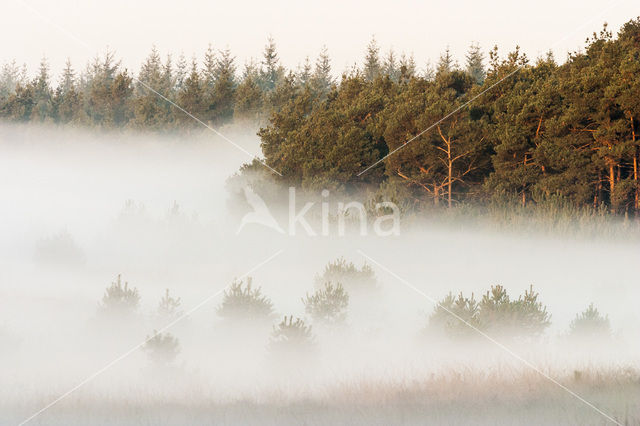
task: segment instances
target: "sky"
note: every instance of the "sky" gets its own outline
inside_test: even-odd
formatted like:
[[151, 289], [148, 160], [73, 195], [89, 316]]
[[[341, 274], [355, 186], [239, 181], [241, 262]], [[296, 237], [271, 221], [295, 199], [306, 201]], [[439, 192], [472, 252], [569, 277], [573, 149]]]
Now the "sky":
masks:
[[116, 52], [125, 67], [136, 72], [154, 44], [163, 55], [184, 53], [187, 58], [197, 55], [200, 60], [209, 43], [216, 49], [230, 48], [240, 66], [252, 57], [259, 58], [269, 35], [275, 38], [282, 64], [295, 69], [308, 55], [312, 62], [325, 44], [332, 59], [333, 71], [338, 74], [362, 61], [367, 44], [374, 35], [384, 54], [390, 49], [413, 54], [419, 67], [435, 62], [442, 51], [449, 47], [455, 58], [462, 63], [468, 46], [477, 41], [486, 53], [496, 43], [504, 54], [519, 44], [529, 57], [535, 58], [552, 49], [560, 61], [566, 58], [567, 52], [583, 47], [585, 38], [594, 31], [599, 31], [605, 21], [616, 32], [624, 22], [640, 15], [640, 3], [635, 0], [596, 1], [592, 0], [519, 2], [504, 0], [482, 2], [463, 0], [455, 2], [400, 0], [392, 2], [370, 1], [365, 2], [329, 0], [310, 2], [279, 0], [252, 2], [215, 1], [119, 0], [101, 1], [89, 0], [4, 0], [4, 20], [0, 28], [0, 64], [15, 60], [20, 64], [25, 63], [33, 75], [43, 55], [48, 58], [54, 75], [60, 71], [68, 57], [76, 69], [82, 69], [90, 59], [108, 47]]

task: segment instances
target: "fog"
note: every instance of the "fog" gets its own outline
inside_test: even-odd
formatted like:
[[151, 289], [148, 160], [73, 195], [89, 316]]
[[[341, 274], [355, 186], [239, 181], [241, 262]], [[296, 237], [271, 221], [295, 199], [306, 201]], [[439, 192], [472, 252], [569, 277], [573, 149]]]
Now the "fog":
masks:
[[[580, 235], [490, 230], [471, 221], [444, 224], [435, 220], [400, 220], [399, 236], [360, 236], [352, 223], [346, 236], [337, 235], [332, 223], [329, 235], [310, 237], [299, 227], [293, 236], [251, 222], [237, 233], [242, 217], [227, 180], [251, 157], [208, 132], [168, 137], [117, 132], [100, 134], [44, 127], [1, 126], [0, 137], [0, 424], [115, 424], [272, 424], [509, 423], [605, 424], [610, 416], [619, 422], [640, 422], [638, 279], [639, 242], [636, 238], [586, 237]], [[508, 350], [484, 338], [454, 342], [424, 334], [434, 303], [450, 293], [481, 296], [494, 284], [502, 284], [514, 300], [532, 285], [551, 315], [551, 324], [540, 338], [523, 341], [491, 335]], [[351, 293], [346, 321], [340, 328], [316, 324], [307, 317], [302, 299], [312, 292], [327, 263], [339, 259], [374, 268], [377, 288], [367, 295]], [[272, 321], [250, 326], [225, 323], [217, 312], [229, 283], [249, 278], [274, 304]], [[291, 358], [270, 350], [270, 332], [287, 315], [304, 318], [315, 336], [309, 353]], [[570, 322], [591, 303], [610, 318], [611, 339], [577, 344], [566, 339]], [[99, 312], [105, 289], [120, 276], [140, 293], [140, 306], [132, 317], [104, 319]], [[156, 329], [170, 333], [179, 340], [178, 358], [159, 367], [140, 346]], [[181, 299], [180, 314], [174, 322], [157, 316], [158, 304], [167, 289]], [[226, 135], [249, 152], [259, 154], [259, 142], [254, 130], [233, 128]], [[34, 417], [30, 417], [71, 390], [65, 397]], [[559, 383], [584, 398], [591, 406], [560, 387]], [[287, 220], [276, 216], [283, 229]]]

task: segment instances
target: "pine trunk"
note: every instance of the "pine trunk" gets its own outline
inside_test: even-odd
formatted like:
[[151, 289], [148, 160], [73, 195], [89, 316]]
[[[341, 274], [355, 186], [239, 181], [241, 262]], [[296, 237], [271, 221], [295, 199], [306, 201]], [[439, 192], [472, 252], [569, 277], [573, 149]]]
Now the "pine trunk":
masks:
[[609, 185], [609, 201], [611, 209], [611, 212], [614, 213], [615, 211], [613, 204], [613, 199], [616, 181], [615, 180], [616, 177], [615, 172], [615, 165], [612, 159], [609, 162], [609, 171], [608, 175]]
[[452, 163], [453, 162], [449, 161], [448, 174], [448, 208], [452, 208]]

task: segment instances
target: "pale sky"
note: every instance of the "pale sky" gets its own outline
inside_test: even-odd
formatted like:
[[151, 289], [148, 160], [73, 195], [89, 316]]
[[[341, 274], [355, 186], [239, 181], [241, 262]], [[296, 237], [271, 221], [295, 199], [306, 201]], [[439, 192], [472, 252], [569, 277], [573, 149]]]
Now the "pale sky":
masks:
[[579, 49], [589, 34], [600, 29], [605, 20], [616, 33], [624, 22], [640, 15], [640, 3], [636, 0], [600, 1], [589, 0], [573, 1], [545, 0], [522, 2], [509, 0], [487, 1], [414, 1], [410, 0], [357, 2], [330, 0], [311, 2], [278, 0], [253, 2], [225, 1], [110, 0], [106, 1], [78, 0], [3, 0], [3, 21], [0, 27], [0, 64], [16, 59], [18, 63], [26, 63], [33, 74], [43, 54], [49, 59], [54, 73], [59, 72], [68, 56], [76, 69], [83, 69], [88, 60], [109, 46], [126, 67], [136, 72], [154, 43], [163, 55], [184, 53], [188, 60], [195, 53], [200, 60], [209, 42], [216, 48], [230, 47], [239, 65], [252, 57], [259, 57], [269, 34], [275, 38], [282, 63], [288, 67], [296, 67], [308, 55], [313, 61], [324, 44], [328, 49], [336, 75], [357, 62], [361, 63], [366, 46], [373, 35], [385, 54], [391, 47], [398, 52], [413, 53], [419, 67], [423, 68], [427, 61], [435, 62], [447, 45], [460, 63], [470, 43], [478, 42], [486, 53], [496, 43], [503, 54], [518, 44], [532, 59], [552, 48], [558, 60], [564, 60], [568, 51]]

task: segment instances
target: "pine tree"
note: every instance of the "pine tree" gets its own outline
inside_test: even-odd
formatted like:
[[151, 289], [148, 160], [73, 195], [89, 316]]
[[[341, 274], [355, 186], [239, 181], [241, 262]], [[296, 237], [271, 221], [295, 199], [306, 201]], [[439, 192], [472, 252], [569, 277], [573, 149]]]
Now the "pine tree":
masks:
[[63, 94], [74, 88], [76, 83], [75, 78], [75, 73], [72, 66], [70, 59], [66, 60], [65, 67], [63, 70], [59, 85], [58, 87], [60, 88]]
[[241, 121], [248, 121], [255, 122], [259, 121], [261, 112], [263, 105], [263, 93], [259, 85], [259, 75], [254, 64], [248, 62], [245, 66], [242, 81], [238, 86], [236, 92], [236, 98], [234, 108], [234, 119]]
[[175, 82], [175, 90], [178, 91], [181, 89], [188, 74], [188, 65], [184, 53], [181, 53], [179, 57], [176, 65]]
[[477, 84], [482, 84], [486, 76], [486, 72], [483, 64], [484, 56], [480, 48], [479, 44], [476, 43], [471, 45], [468, 52], [466, 56], [466, 70], [468, 74], [472, 77]]
[[49, 65], [46, 57], [43, 57], [41, 61], [38, 75], [34, 83], [34, 100], [35, 104], [32, 119], [43, 121], [52, 114], [52, 92], [50, 84]]
[[69, 123], [78, 117], [80, 111], [81, 101], [81, 94], [78, 92], [75, 74], [69, 59], [67, 59], [59, 84], [57, 88], [54, 102], [55, 108], [55, 113], [56, 121], [62, 123]]
[[263, 58], [262, 67], [260, 71], [260, 84], [263, 90], [268, 92], [274, 90], [278, 84], [284, 77], [284, 69], [280, 66], [274, 38], [269, 37], [263, 53]]
[[235, 323], [258, 322], [258, 323], [266, 321], [273, 317], [273, 305], [270, 299], [263, 294], [260, 287], [252, 288], [252, 280], [249, 276], [246, 281], [246, 285], [241, 281], [234, 281], [224, 293], [223, 300], [217, 310], [217, 315], [229, 322]]
[[398, 72], [399, 82], [403, 83], [407, 83], [410, 79], [416, 76], [416, 64], [413, 55], [406, 56], [404, 53], [401, 56], [399, 63], [399, 68]]
[[367, 51], [365, 57], [365, 61], [363, 71], [364, 76], [367, 81], [373, 81], [380, 75], [382, 71], [382, 67], [380, 62], [379, 53], [379, 48], [374, 36], [372, 38], [367, 47]]
[[302, 87], [306, 87], [310, 84], [312, 75], [312, 66], [309, 58], [307, 55], [303, 64], [298, 66], [297, 79], [297, 84]]
[[175, 361], [180, 351], [179, 340], [170, 333], [158, 333], [155, 329], [152, 337], [148, 335], [142, 348], [147, 354], [151, 362], [157, 367], [165, 369], [169, 365]]
[[611, 337], [611, 328], [608, 316], [603, 316], [594, 305], [592, 302], [586, 310], [576, 315], [575, 319], [571, 322], [569, 334], [572, 338], [585, 339], [593, 339], [601, 342], [603, 338], [605, 339]]
[[227, 122], [232, 119], [234, 109], [236, 85], [235, 68], [234, 59], [229, 49], [220, 52], [215, 71], [215, 82], [212, 91], [212, 97], [210, 100], [210, 116], [214, 123], [219, 124]]
[[180, 307], [181, 305], [181, 299], [170, 296], [169, 290], [166, 288], [165, 294], [159, 303], [158, 308], [158, 314], [162, 319], [166, 320], [173, 319], [181, 315]]
[[167, 80], [170, 76], [170, 67], [168, 73], [166, 68], [162, 63], [160, 54], [154, 45], [151, 52], [142, 66], [138, 76], [138, 83], [136, 87], [136, 98], [134, 107], [135, 117], [135, 121], [138, 126], [153, 129], [157, 129], [168, 123], [171, 112], [171, 107], [170, 103], [163, 99], [159, 94], [167, 98], [171, 96], [169, 92], [169, 84]]
[[324, 46], [321, 51], [316, 61], [314, 72], [312, 78], [312, 85], [316, 96], [323, 99], [328, 93], [333, 83], [333, 79], [331, 75], [331, 69], [330, 58], [326, 46]]
[[173, 101], [174, 97], [175, 78], [174, 74], [173, 63], [171, 54], [168, 54], [162, 69], [162, 83], [161, 88], [164, 96]]
[[384, 61], [382, 69], [382, 73], [390, 78], [394, 82], [398, 82], [400, 77], [400, 71], [397, 62], [395, 54], [393, 50], [394, 49], [390, 49], [388, 54]]
[[437, 72], [429, 60], [425, 65], [425, 67], [422, 72], [422, 78], [427, 81], [432, 81], [434, 80]]
[[0, 71], [0, 102], [6, 101], [9, 96], [15, 93], [16, 86], [20, 83], [20, 69], [14, 59], [11, 63], [5, 63]]
[[324, 286], [311, 295], [307, 295], [303, 300], [305, 307], [305, 313], [311, 317], [315, 321], [331, 325], [341, 324], [345, 321], [347, 314], [347, 309], [349, 301], [349, 297], [341, 283], [334, 284], [328, 281]]
[[203, 72], [204, 82], [207, 93], [212, 90], [215, 83], [216, 78], [217, 58], [214, 50], [211, 44], [209, 44], [206, 52], [204, 58], [204, 67]]
[[456, 69], [456, 65], [454, 60], [451, 54], [448, 45], [443, 54], [440, 55], [439, 60], [436, 67], [436, 76], [448, 74]]
[[135, 313], [139, 306], [140, 300], [140, 296], [137, 288], [131, 288], [126, 281], [123, 285], [119, 274], [116, 280], [106, 289], [99, 307], [101, 313], [117, 319], [125, 319]]
[[[185, 80], [177, 95], [178, 104], [192, 115], [202, 120], [205, 112], [205, 101], [204, 82], [201, 78], [199, 73], [196, 58], [192, 59], [191, 71]], [[196, 123], [193, 119], [184, 113], [177, 114], [177, 119], [185, 127], [194, 127]]]

